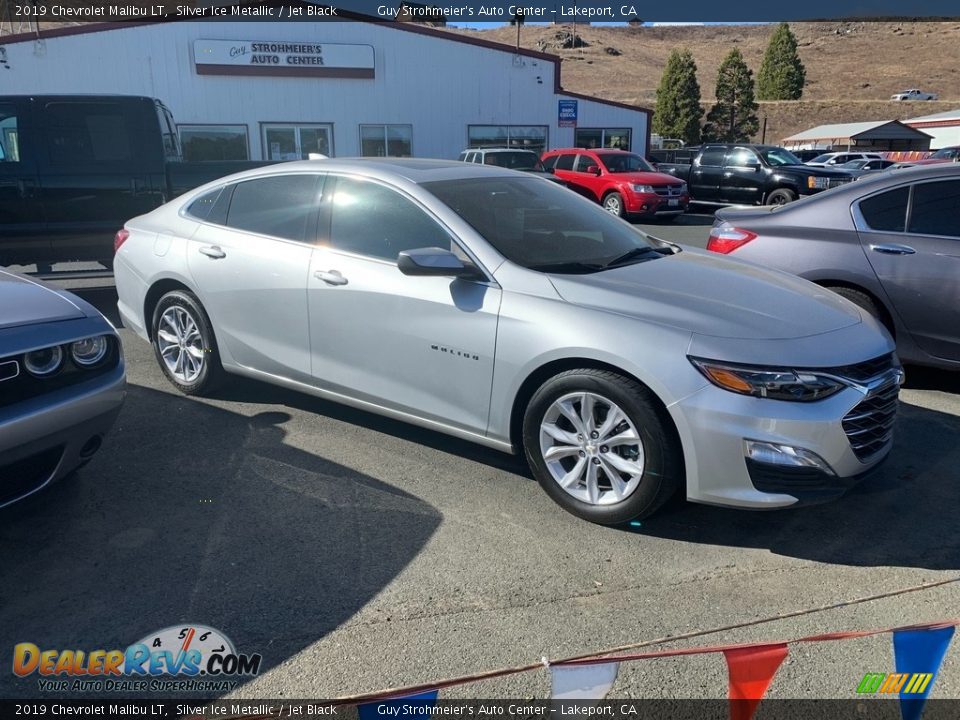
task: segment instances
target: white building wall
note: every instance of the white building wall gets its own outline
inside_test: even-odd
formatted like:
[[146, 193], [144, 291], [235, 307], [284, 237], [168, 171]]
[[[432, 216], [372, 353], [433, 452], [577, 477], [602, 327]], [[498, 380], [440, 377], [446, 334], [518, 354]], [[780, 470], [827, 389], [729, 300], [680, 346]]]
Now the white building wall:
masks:
[[[335, 155], [359, 156], [359, 125], [369, 123], [412, 124], [414, 156], [452, 158], [467, 145], [467, 125], [548, 125], [548, 148], [573, 145], [573, 128], [558, 128], [558, 95], [554, 94], [554, 62], [402, 30], [386, 24], [354, 22], [213, 22], [193, 21], [140, 26], [7, 44], [9, 70], [3, 71], [0, 94], [109, 93], [157, 96], [170, 108], [177, 123], [247, 124], [251, 159], [262, 159], [260, 122], [332, 123]], [[281, 41], [370, 44], [375, 50], [375, 79], [271, 77], [197, 75], [192, 58], [194, 39]], [[580, 127], [631, 127], [634, 151], [645, 153], [647, 114], [578, 98]]]

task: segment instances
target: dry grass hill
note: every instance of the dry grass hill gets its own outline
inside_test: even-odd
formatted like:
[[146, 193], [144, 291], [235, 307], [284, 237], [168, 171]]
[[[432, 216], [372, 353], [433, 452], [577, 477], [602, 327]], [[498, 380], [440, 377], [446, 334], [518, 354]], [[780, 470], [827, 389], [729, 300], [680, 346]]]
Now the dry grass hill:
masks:
[[[801, 59], [807, 69], [807, 84], [801, 101], [761, 103], [759, 117], [767, 117], [767, 142], [773, 142], [819, 124], [906, 118], [960, 108], [960, 22], [849, 22], [791, 23], [798, 40]], [[732, 47], [739, 47], [755, 77], [773, 26], [672, 26], [626, 27], [577, 26], [577, 33], [588, 46], [569, 49], [562, 48], [561, 36], [570, 32], [571, 26], [527, 26], [521, 28], [521, 46], [558, 55], [562, 60], [562, 83], [566, 89], [653, 108], [656, 89], [671, 49], [685, 47], [693, 51], [703, 98], [707, 105], [713, 102], [717, 67]], [[940, 101], [897, 103], [886, 100], [890, 95], [912, 86], [940, 94]], [[515, 45], [516, 28], [504, 27], [490, 30], [459, 30], [484, 39]]]

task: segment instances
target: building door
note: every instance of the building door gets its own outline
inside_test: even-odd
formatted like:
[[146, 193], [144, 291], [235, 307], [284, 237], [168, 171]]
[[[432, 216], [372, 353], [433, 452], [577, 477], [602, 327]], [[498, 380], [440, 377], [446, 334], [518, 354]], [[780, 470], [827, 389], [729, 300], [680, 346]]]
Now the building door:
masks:
[[265, 160], [280, 161], [309, 159], [310, 154], [320, 154], [329, 157], [333, 155], [332, 124], [261, 124], [262, 132], [262, 155]]
[[46, 237], [41, 207], [37, 198], [38, 181], [35, 162], [36, 146], [31, 135], [24, 130], [31, 125], [28, 119], [29, 106], [26, 101], [0, 102], [0, 266], [11, 264], [30, 264], [48, 259], [50, 244]]

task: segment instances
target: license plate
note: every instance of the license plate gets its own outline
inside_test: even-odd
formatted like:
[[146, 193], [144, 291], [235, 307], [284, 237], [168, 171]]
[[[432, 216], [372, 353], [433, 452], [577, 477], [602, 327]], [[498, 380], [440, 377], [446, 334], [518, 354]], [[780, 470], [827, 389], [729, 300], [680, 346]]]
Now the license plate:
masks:
[[671, 199], [667, 202], [670, 207], [674, 207], [679, 206], [679, 199]]

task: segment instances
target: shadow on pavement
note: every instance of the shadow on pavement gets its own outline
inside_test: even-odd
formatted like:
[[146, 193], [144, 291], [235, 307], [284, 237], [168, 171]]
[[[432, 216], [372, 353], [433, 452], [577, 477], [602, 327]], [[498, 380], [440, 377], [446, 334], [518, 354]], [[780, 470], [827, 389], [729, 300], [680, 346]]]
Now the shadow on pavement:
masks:
[[857, 566], [897, 566], [939, 570], [960, 569], [960, 537], [957, 533], [960, 492], [957, 469], [960, 465], [960, 418], [902, 402], [894, 447], [883, 469], [838, 500], [822, 505], [765, 512], [755, 512], [676, 502], [638, 527], [625, 529], [643, 535], [721, 546], [768, 549], [775, 554], [826, 563]]
[[[44, 649], [122, 649], [155, 631], [181, 623], [199, 623], [217, 628], [233, 641], [239, 652], [263, 654], [261, 674], [319, 640], [350, 618], [382, 590], [419, 554], [443, 519], [433, 506], [363, 474], [284, 444], [286, 412], [263, 413], [249, 418], [198, 402], [134, 385], [104, 452], [78, 473], [31, 499], [0, 512], [0, 633], [6, 653], [18, 642], [32, 642]], [[9, 671], [0, 675], [0, 697], [38, 697], [37, 674], [20, 680]]]

